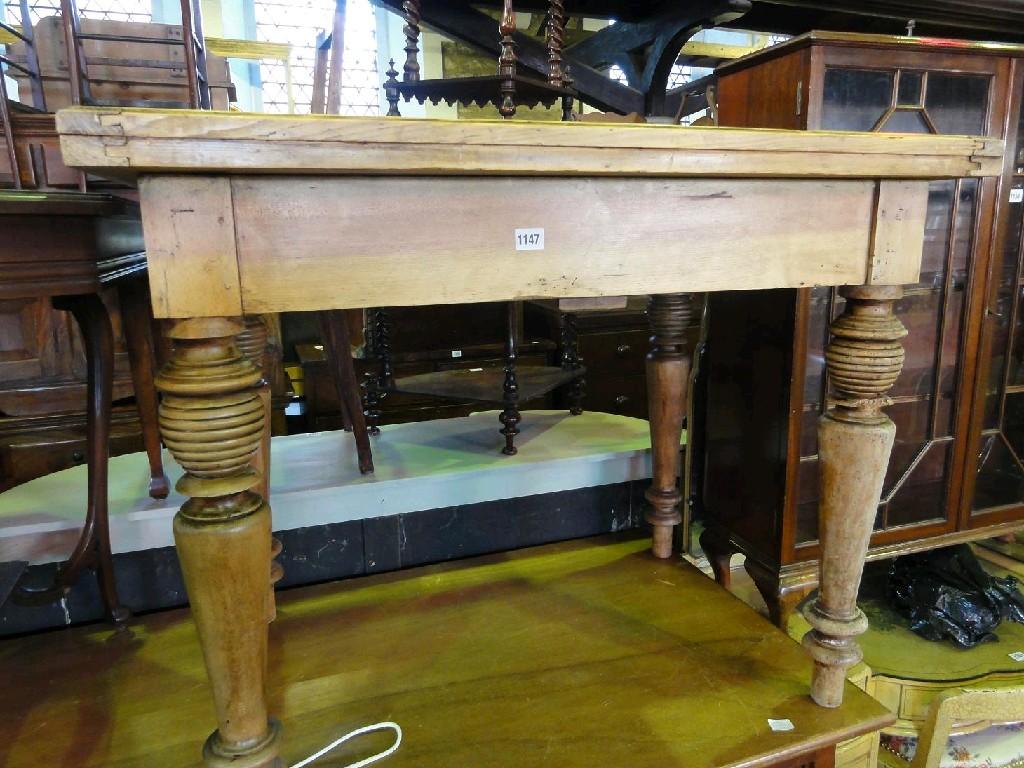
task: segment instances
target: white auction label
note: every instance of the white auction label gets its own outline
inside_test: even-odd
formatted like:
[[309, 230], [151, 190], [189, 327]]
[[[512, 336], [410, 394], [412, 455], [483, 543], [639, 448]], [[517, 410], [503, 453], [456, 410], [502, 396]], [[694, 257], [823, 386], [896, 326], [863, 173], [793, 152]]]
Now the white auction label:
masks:
[[1010, 658], [1017, 662], [1024, 662], [1024, 652], [1019, 651], [1008, 654]]
[[1011, 188], [1009, 202], [1012, 203], [1019, 203], [1024, 202], [1024, 187], [1018, 187], [1016, 188]]
[[768, 719], [768, 724], [772, 731], [778, 732], [793, 731], [795, 727], [792, 721], [788, 719]]
[[544, 250], [545, 246], [545, 232], [544, 228], [517, 228], [515, 231], [515, 246], [517, 251], [537, 251]]

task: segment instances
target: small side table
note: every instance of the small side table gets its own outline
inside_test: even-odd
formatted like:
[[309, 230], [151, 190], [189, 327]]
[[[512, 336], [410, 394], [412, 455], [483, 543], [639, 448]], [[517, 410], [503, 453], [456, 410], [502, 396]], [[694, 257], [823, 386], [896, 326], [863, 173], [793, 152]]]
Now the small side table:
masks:
[[21, 602], [35, 604], [60, 599], [87, 568], [95, 569], [108, 618], [119, 625], [130, 615], [118, 598], [113, 572], [108, 522], [107, 489], [113, 365], [113, 338], [109, 314], [98, 294], [102, 287], [117, 285], [135, 393], [150, 470], [149, 494], [160, 499], [169, 493], [169, 483], [163, 471], [157, 416], [157, 398], [153, 378], [154, 358], [150, 327], [152, 319], [145, 276], [146, 260], [137, 205], [110, 195], [51, 191], [1, 191], [0, 196], [0, 222], [5, 237], [0, 238], [0, 298], [50, 298], [55, 308], [71, 313], [82, 333], [87, 357], [87, 435], [88, 493], [85, 521], [79, 541], [52, 584], [42, 587], [20, 584], [13, 595]]

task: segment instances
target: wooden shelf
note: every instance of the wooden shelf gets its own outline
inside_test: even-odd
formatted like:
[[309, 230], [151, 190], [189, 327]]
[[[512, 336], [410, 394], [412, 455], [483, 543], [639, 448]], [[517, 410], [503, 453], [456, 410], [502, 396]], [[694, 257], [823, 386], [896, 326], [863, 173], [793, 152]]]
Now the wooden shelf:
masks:
[[[503, 368], [473, 368], [435, 372], [396, 379], [391, 391], [409, 394], [417, 394], [443, 398], [489, 403], [501, 403], [505, 374]], [[552, 366], [519, 366], [516, 371], [519, 390], [518, 402], [526, 402], [540, 397], [585, 374], [585, 369], [567, 370]]]

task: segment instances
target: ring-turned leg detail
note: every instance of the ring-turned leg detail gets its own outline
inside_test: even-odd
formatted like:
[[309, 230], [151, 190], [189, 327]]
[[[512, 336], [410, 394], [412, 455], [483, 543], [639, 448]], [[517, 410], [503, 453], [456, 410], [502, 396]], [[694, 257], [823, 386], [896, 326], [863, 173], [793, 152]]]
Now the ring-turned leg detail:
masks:
[[[269, 385], [265, 378], [269, 333], [266, 322], [261, 315], [247, 315], [242, 320], [242, 330], [236, 339], [240, 352], [261, 372], [262, 379], [257, 390], [264, 409], [265, 419], [259, 448], [250, 464], [262, 479], [257, 491], [269, 505], [270, 498], [271, 444], [272, 397]], [[273, 621], [276, 616], [276, 599], [274, 587], [284, 576], [283, 568], [277, 559], [283, 548], [279, 539], [272, 537], [272, 561], [270, 567], [270, 587], [268, 595], [268, 620]]]
[[651, 348], [646, 362], [653, 473], [652, 483], [645, 495], [650, 505], [645, 517], [652, 527], [652, 552], [658, 558], [669, 558], [672, 552], [674, 527], [682, 521], [680, 506], [682, 498], [678, 483], [681, 435], [685, 412], [689, 373], [691, 363], [685, 333], [692, 315], [690, 294], [666, 294], [651, 296], [648, 311], [652, 333]]
[[266, 417], [259, 391], [263, 373], [241, 352], [235, 339], [243, 327], [233, 320], [216, 318], [179, 321], [169, 333], [176, 347], [171, 360], [156, 381], [164, 396], [160, 408], [160, 423], [165, 443], [186, 472], [175, 488], [189, 498], [174, 519], [174, 531], [179, 557], [213, 692], [219, 725], [203, 750], [207, 768], [280, 768], [278, 726], [268, 718], [264, 691], [267, 660], [267, 611], [268, 565], [271, 559], [270, 508], [258, 492], [262, 478], [250, 465], [261, 444]]
[[862, 658], [855, 637], [867, 630], [867, 620], [856, 600], [872, 529], [895, 436], [895, 425], [881, 409], [889, 402], [886, 395], [900, 374], [905, 355], [900, 341], [908, 332], [893, 313], [893, 303], [903, 295], [900, 287], [845, 287], [841, 292], [846, 299], [845, 311], [831, 326], [832, 339], [825, 354], [831, 389], [828, 411], [819, 419], [818, 433], [821, 486], [819, 513], [820, 566], [818, 598], [803, 611], [813, 629], [805, 635], [803, 643], [815, 662], [811, 691], [813, 701], [827, 708], [841, 705], [846, 671]]

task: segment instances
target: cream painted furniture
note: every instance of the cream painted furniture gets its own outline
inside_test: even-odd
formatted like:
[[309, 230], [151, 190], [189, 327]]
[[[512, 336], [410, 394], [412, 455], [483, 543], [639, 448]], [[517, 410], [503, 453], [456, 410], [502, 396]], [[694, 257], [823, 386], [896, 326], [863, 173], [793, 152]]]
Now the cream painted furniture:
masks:
[[[1024, 664], [1011, 654], [1024, 649], [1024, 625], [1005, 620], [997, 629], [998, 642], [981, 644], [969, 650], [962, 649], [949, 642], [928, 641], [915, 634], [906, 619], [888, 605], [885, 595], [886, 568], [876, 563], [865, 577], [859, 597], [861, 606], [870, 620], [870, 629], [858, 639], [865, 661], [850, 670], [849, 679], [876, 699], [895, 715], [896, 720], [882, 730], [883, 741], [915, 739], [928, 730], [930, 713], [942, 697], [967, 689], [1018, 689], [1024, 686]], [[811, 627], [797, 611], [787, 621], [786, 629], [791, 638], [800, 639]], [[837, 768], [874, 768], [875, 761], [850, 763], [839, 759], [845, 754], [851, 754], [852, 744], [840, 744], [837, 753]], [[883, 747], [877, 753], [883, 765], [899, 765], [898, 758]], [[986, 564], [985, 569], [997, 576], [1007, 576], [1006, 570]], [[976, 725], [969, 728], [957, 728], [958, 734], [981, 727]], [[1024, 734], [1023, 730], [1020, 737], [1024, 753]]]
[[451, 122], [70, 108], [57, 117], [66, 162], [94, 173], [138, 179], [155, 315], [169, 319], [177, 351], [158, 382], [164, 393], [160, 423], [168, 445], [187, 472], [177, 489], [189, 497], [175, 521], [176, 541], [213, 688], [219, 725], [204, 750], [208, 767], [279, 766], [279, 730], [266, 705], [267, 622], [272, 616], [270, 515], [258, 466], [265, 419], [256, 388], [261, 376], [234, 343], [241, 315], [267, 312], [649, 293], [653, 348], [648, 359], [654, 481], [648, 495], [655, 557], [671, 556], [673, 528], [682, 520], [676, 468], [690, 360], [682, 330], [691, 312], [688, 292], [841, 284], [848, 300], [828, 352], [834, 402], [820, 424], [822, 478], [820, 598], [807, 610], [812, 629], [803, 641], [815, 663], [810, 695], [823, 707], [840, 707], [847, 669], [861, 657], [855, 639], [867, 626], [855, 598], [895, 427], [882, 410], [902, 365], [904, 328], [891, 312], [903, 285], [918, 280], [929, 179], [999, 175], [1003, 164], [1003, 142], [985, 138], [847, 134], [635, 125]]
[[[917, 744], [916, 752], [910, 762], [887, 751], [883, 756], [881, 765], [896, 768], [939, 768], [943, 765], [985, 765], [994, 768], [1013, 768], [1024, 763], [1024, 727], [1005, 729], [1013, 735], [989, 742], [993, 748], [1002, 748], [1003, 756], [996, 758], [964, 749], [967, 754], [956, 754], [955, 748], [956, 741], [950, 741], [958, 727], [969, 725], [976, 731], [985, 731], [1001, 723], [1024, 723], [1024, 687], [991, 689], [964, 689], [947, 691], [933, 701]], [[976, 749], [984, 749], [985, 739], [976, 738], [971, 740]], [[1019, 739], [1014, 736], [1022, 733]]]

